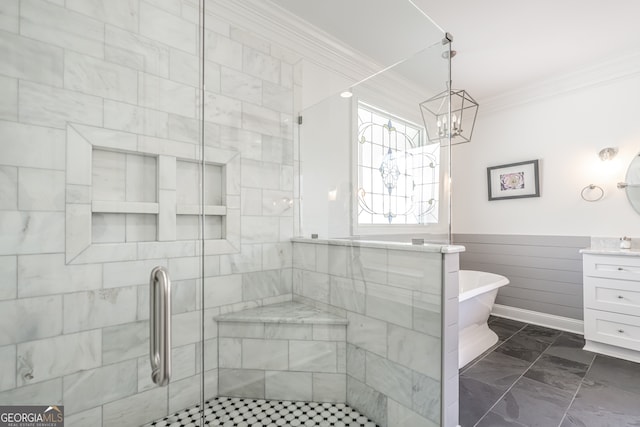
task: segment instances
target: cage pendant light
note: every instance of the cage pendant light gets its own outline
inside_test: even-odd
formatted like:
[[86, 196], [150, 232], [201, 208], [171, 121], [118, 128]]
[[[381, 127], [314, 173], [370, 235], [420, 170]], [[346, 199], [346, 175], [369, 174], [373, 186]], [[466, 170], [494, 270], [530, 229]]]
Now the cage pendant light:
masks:
[[[453, 145], [470, 142], [475, 124], [478, 108], [478, 103], [464, 90], [449, 89], [446, 90], [421, 103], [420, 105], [422, 117], [425, 125], [428, 141], [433, 143], [446, 141], [451, 135], [451, 142]], [[449, 98], [451, 104], [449, 109]]]

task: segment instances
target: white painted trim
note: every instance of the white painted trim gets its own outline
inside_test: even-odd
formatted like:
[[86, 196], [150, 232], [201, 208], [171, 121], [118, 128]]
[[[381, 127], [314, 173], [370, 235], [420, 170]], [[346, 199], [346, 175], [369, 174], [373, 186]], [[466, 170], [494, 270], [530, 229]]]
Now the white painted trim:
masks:
[[640, 363], [640, 352], [607, 344], [588, 340], [586, 340], [585, 343], [584, 350], [602, 354], [638, 363]]
[[547, 327], [555, 329], [583, 335], [584, 331], [583, 321], [534, 311], [508, 306], [499, 304], [495, 304], [491, 314], [496, 316]]

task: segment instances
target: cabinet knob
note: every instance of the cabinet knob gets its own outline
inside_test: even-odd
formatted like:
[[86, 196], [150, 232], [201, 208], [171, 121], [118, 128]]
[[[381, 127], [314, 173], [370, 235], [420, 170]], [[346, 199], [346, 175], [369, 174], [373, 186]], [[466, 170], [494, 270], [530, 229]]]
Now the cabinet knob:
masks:
[[624, 271], [624, 268], [622, 267], [618, 267], [617, 270], [620, 271]]
[[624, 330], [622, 329], [618, 329], [619, 334], [620, 333], [624, 333]]
[[620, 299], [624, 299], [624, 296], [620, 295], [618, 295], [617, 298]]

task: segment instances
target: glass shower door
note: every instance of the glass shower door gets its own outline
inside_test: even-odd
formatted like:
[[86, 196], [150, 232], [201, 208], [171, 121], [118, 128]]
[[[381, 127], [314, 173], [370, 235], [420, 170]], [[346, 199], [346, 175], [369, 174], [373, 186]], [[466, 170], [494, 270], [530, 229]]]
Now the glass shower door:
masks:
[[[41, 405], [40, 411], [64, 411], [65, 426], [139, 426], [190, 408], [193, 421], [199, 425], [202, 394], [202, 243], [202, 148], [200, 87], [201, 7], [199, 2], [77, 1], [56, 2], [29, 0], [4, 2], [0, 9], [0, 182], [0, 405], [5, 412], [19, 405]], [[164, 387], [153, 384], [150, 362], [150, 272], [156, 265], [166, 267], [171, 279], [171, 379]]]

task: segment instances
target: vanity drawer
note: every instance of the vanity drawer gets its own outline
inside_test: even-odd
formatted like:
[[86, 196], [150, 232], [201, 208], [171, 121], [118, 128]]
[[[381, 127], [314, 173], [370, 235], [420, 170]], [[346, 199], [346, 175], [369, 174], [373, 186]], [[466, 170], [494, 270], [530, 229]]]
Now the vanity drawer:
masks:
[[585, 307], [595, 309], [615, 312], [624, 314], [635, 315], [640, 315], [640, 282], [625, 280], [609, 279], [594, 277], [584, 277], [584, 299]]
[[585, 339], [613, 345], [630, 349], [640, 351], [640, 317], [589, 309], [585, 309], [585, 318], [584, 322], [585, 334]]
[[583, 258], [583, 270], [584, 276], [595, 277], [600, 277], [616, 279], [640, 281], [640, 257], [632, 256], [619, 256], [597, 255], [585, 254]]

